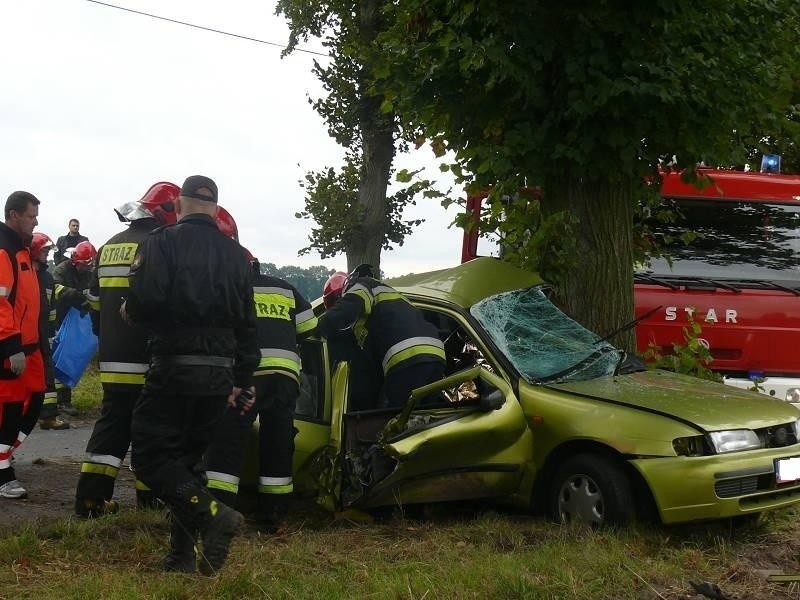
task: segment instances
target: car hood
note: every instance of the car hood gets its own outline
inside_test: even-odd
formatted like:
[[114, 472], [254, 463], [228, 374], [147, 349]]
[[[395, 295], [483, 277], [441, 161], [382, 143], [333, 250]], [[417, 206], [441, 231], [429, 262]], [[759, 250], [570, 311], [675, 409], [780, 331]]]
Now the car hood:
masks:
[[623, 405], [671, 417], [694, 425], [705, 431], [748, 428], [757, 429], [791, 421], [800, 417], [800, 412], [790, 404], [761, 394], [687, 376], [659, 370], [649, 370], [620, 376], [546, 385], [551, 389], [572, 393], [602, 401]]

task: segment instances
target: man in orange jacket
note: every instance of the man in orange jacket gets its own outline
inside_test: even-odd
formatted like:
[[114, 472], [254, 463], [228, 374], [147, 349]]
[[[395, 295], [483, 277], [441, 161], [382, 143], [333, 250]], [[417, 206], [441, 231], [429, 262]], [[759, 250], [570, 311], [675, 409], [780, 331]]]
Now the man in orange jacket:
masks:
[[31, 394], [45, 390], [44, 364], [39, 347], [39, 328], [40, 294], [36, 271], [28, 249], [37, 220], [39, 200], [29, 192], [15, 191], [7, 198], [4, 211], [5, 222], [0, 225], [0, 361], [0, 480], [0, 498], [24, 498], [28, 493], [17, 480], [10, 459], [14, 443], [21, 426], [24, 408]]

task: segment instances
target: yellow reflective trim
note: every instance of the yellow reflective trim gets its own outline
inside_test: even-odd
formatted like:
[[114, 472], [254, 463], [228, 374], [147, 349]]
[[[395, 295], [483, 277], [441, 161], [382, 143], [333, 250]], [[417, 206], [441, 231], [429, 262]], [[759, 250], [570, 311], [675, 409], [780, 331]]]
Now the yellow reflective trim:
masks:
[[107, 465], [95, 463], [84, 462], [81, 466], [81, 473], [87, 473], [107, 476], [115, 479], [119, 470], [118, 468]]
[[55, 288], [54, 297], [57, 299], [61, 296], [66, 288], [67, 287], [59, 283], [55, 283]]
[[144, 374], [114, 373], [110, 373], [100, 372], [100, 383], [107, 383], [134, 384], [143, 385], [145, 381], [145, 377]]
[[90, 308], [95, 311], [100, 311], [100, 301], [89, 300], [88, 304], [89, 304]]
[[129, 288], [129, 282], [127, 277], [105, 277], [99, 279], [99, 288], [107, 288], [111, 287], [116, 288]]
[[258, 368], [277, 367], [286, 369], [299, 374], [300, 369], [300, 365], [298, 362], [288, 359], [273, 357], [262, 357], [259, 362]]
[[293, 483], [283, 485], [259, 485], [258, 492], [266, 494], [288, 494], [293, 492]]
[[272, 318], [290, 320], [291, 318], [290, 310], [295, 308], [295, 303], [294, 298], [288, 298], [280, 294], [253, 293], [256, 312], [256, 316], [260, 318]]
[[98, 266], [119, 265], [128, 265], [132, 264], [134, 258], [138, 247], [138, 243], [123, 243], [107, 244], [104, 246], [98, 259]]
[[55, 405], [57, 404], [57, 394], [54, 392], [49, 392], [51, 393], [46, 393], [44, 398], [43, 403], [44, 406]]
[[137, 479], [135, 481], [135, 489], [138, 491], [152, 491], [145, 483]]
[[424, 355], [433, 355], [439, 357], [443, 360], [446, 359], [444, 349], [430, 345], [418, 345], [406, 349], [397, 353], [388, 360], [384, 369], [385, 374], [400, 363], [414, 357]]
[[318, 324], [318, 320], [316, 316], [301, 323], [297, 323], [296, 328], [296, 334], [303, 334], [316, 328]]
[[230, 492], [235, 494], [238, 493], [238, 484], [216, 480], [209, 479], [206, 487], [210, 489], [215, 489], [223, 491]]
[[269, 375], [280, 374], [291, 378], [299, 383], [299, 373], [292, 372], [278, 368], [272, 369], [258, 370], [253, 373], [253, 377], [257, 377]]
[[383, 292], [375, 295], [375, 301], [378, 302], [398, 300], [405, 300], [401, 293], [395, 292]]

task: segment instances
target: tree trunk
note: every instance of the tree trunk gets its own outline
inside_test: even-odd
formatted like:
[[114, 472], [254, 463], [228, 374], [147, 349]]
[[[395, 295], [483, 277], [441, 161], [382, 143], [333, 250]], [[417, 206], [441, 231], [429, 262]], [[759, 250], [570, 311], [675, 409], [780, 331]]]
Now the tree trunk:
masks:
[[[359, 236], [351, 241], [346, 252], [349, 271], [363, 263], [371, 264], [376, 272], [380, 273], [380, 254], [388, 228], [386, 200], [389, 177], [395, 152], [394, 137], [394, 115], [382, 113], [381, 108], [383, 97], [368, 94], [369, 80], [368, 73], [363, 72], [359, 86], [359, 116], [362, 139], [362, 168], [358, 193], [358, 201], [363, 211]], [[380, 2], [376, 0], [363, 0], [359, 3], [361, 20], [361, 41], [366, 47], [373, 43], [380, 28]]]
[[[547, 214], [567, 210], [579, 219], [579, 224], [574, 228], [577, 263], [565, 272], [556, 289], [556, 300], [566, 313], [589, 329], [604, 337], [630, 323], [634, 317], [633, 278], [633, 231], [634, 205], [632, 181], [584, 181], [568, 177], [562, 169], [557, 175], [549, 178], [542, 206]], [[630, 352], [636, 351], [634, 328], [628, 328], [608, 338], [611, 343]], [[609, 292], [608, 281], [620, 281], [620, 286]]]

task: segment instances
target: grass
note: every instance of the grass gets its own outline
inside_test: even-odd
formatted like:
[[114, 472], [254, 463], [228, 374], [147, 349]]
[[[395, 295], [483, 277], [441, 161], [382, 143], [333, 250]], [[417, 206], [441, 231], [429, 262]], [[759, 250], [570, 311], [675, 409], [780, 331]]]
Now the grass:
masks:
[[770, 584], [755, 572], [767, 549], [780, 548], [797, 560], [797, 513], [790, 511], [741, 530], [718, 524], [669, 529], [651, 528], [601, 532], [565, 527], [527, 516], [453, 506], [435, 508], [425, 520], [408, 520], [397, 516], [371, 524], [337, 519], [309, 507], [297, 512], [282, 535], [264, 536], [251, 528], [235, 540], [228, 563], [218, 578], [161, 573], [158, 567], [166, 545], [167, 527], [161, 514], [151, 511], [123, 510], [119, 515], [87, 523], [68, 519], [45, 528], [26, 527], [0, 541], [0, 583], [4, 597], [78, 599], [91, 598], [126, 599], [151, 598], [178, 599], [205, 597], [228, 599], [251, 598], [595, 598], [599, 599], [692, 598], [689, 581], [716, 582], [725, 593], [738, 598], [797, 598], [797, 591], [786, 584]]
[[89, 365], [77, 386], [73, 389], [72, 398], [73, 406], [82, 413], [90, 412], [98, 408], [102, 401], [103, 392], [99, 379], [99, 367], [96, 357]]
[[[757, 523], [738, 527], [726, 522], [666, 528], [641, 525], [620, 530], [594, 531], [563, 526], [526, 515], [470, 504], [433, 505], [425, 508], [420, 519], [406, 518], [400, 510], [382, 520], [360, 519], [358, 513], [334, 516], [305, 501], [297, 503], [287, 527], [278, 535], [263, 535], [250, 526], [234, 542], [228, 563], [218, 578], [163, 573], [159, 568], [169, 535], [164, 517], [159, 512], [124, 509], [118, 515], [88, 522], [68, 518], [49, 525], [20, 524], [0, 539], [0, 598], [77, 600], [91, 599], [298, 598], [324, 599], [375, 598], [384, 599], [483, 598], [699, 599], [689, 581], [716, 583], [730, 599], [800, 598], [797, 583], [769, 583], [765, 572], [799, 573], [800, 569], [800, 507], [768, 514]], [[75, 404], [84, 412], [98, 406], [102, 394], [94, 364], [74, 391]]]

